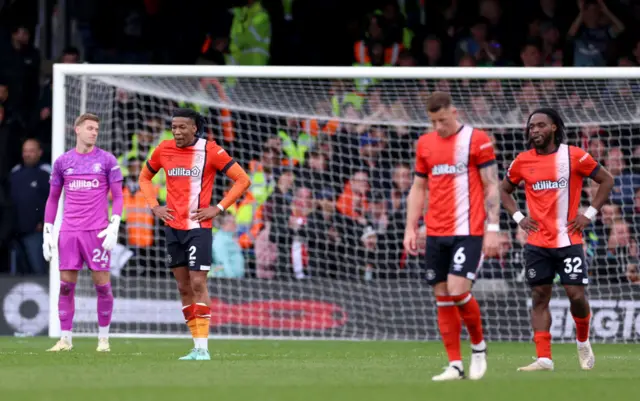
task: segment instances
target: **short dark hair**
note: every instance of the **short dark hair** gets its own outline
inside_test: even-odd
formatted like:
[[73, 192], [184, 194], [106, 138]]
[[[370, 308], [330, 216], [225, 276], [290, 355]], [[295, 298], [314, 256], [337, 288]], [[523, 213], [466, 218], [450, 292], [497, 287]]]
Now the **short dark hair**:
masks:
[[79, 57], [80, 54], [79, 49], [73, 46], [69, 46], [65, 48], [64, 49], [62, 53], [64, 55], [74, 55]]
[[202, 115], [196, 111], [190, 108], [177, 108], [173, 114], [173, 118], [179, 117], [191, 119], [197, 128], [196, 134], [199, 135], [203, 134], [204, 132], [205, 121]]
[[452, 105], [453, 101], [451, 95], [448, 93], [440, 91], [435, 91], [428, 97], [427, 102], [427, 108], [428, 112], [435, 113], [444, 108], [448, 108]]
[[554, 143], [557, 145], [564, 143], [566, 138], [565, 129], [565, 125], [563, 120], [559, 113], [555, 110], [548, 107], [540, 108], [533, 111], [529, 116], [527, 120], [526, 131], [526, 140], [530, 147], [531, 146], [530, 133], [529, 123], [533, 115], [538, 114], [545, 114], [550, 118], [552, 122], [557, 128], [554, 134]]

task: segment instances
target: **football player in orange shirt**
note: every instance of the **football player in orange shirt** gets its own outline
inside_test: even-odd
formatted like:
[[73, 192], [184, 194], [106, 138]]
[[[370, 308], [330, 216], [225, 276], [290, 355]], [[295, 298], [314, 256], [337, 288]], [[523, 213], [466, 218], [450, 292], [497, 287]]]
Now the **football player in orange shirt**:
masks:
[[[589, 341], [590, 309], [585, 290], [588, 280], [587, 268], [584, 256], [582, 232], [590, 223], [607, 200], [614, 185], [614, 180], [610, 173], [581, 148], [564, 144], [565, 135], [563, 120], [554, 109], [542, 108], [532, 112], [527, 121], [526, 136], [531, 149], [519, 154], [511, 164], [501, 186], [501, 200], [504, 207], [520, 227], [527, 232], [528, 237], [524, 252], [524, 262], [527, 280], [532, 290], [532, 306], [531, 317], [537, 356], [536, 361], [517, 370], [526, 371], [553, 370], [554, 366], [551, 356], [551, 316], [549, 307], [554, 277], [558, 274], [570, 302], [570, 309], [575, 322], [578, 353], [581, 368], [586, 370], [594, 368], [595, 358]], [[578, 213], [584, 177], [588, 177], [600, 184], [590, 206], [583, 215]], [[518, 208], [512, 194], [522, 182], [524, 186], [529, 216], [525, 216]]]
[[427, 109], [435, 131], [420, 136], [416, 148], [415, 177], [408, 198], [404, 247], [409, 254], [417, 255], [418, 221], [424, 210], [425, 199], [428, 191], [428, 208], [425, 219], [427, 230], [426, 257], [426, 279], [433, 287], [438, 309], [438, 325], [450, 364], [443, 373], [433, 377], [434, 381], [458, 380], [464, 377], [460, 340], [463, 320], [470, 335], [472, 352], [469, 378], [475, 380], [482, 378], [486, 371], [486, 344], [484, 340], [479, 304], [471, 293], [471, 287], [484, 256], [493, 257], [497, 255], [499, 244], [499, 182], [495, 154], [491, 140], [485, 132], [459, 122], [456, 109], [449, 94], [435, 91], [428, 100]]
[[[212, 219], [235, 203], [250, 186], [250, 179], [244, 170], [215, 142], [200, 138], [196, 134], [203, 131], [204, 119], [196, 112], [190, 109], [178, 109], [173, 116], [171, 127], [174, 139], [161, 142], [141, 171], [139, 181], [142, 192], [155, 216], [166, 222], [167, 257], [168, 265], [176, 279], [183, 307], [183, 313], [194, 340], [194, 349], [180, 360], [210, 360], [207, 343], [210, 323], [210, 300], [207, 287], [207, 274], [211, 268], [212, 256]], [[216, 206], [210, 206], [215, 176], [218, 171], [233, 180], [234, 184], [223, 199]], [[167, 205], [162, 207], [156, 199], [151, 180], [161, 168], [166, 171]]]

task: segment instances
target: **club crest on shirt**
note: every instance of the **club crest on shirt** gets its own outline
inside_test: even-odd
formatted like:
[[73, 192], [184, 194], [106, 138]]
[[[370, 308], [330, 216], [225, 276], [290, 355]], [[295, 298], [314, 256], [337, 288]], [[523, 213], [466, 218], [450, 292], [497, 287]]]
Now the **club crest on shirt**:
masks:
[[568, 167], [566, 163], [560, 163], [558, 166], [558, 172], [561, 174], [566, 174], [568, 170]]
[[203, 159], [203, 155], [199, 154], [198, 153], [195, 157], [195, 163], [198, 164], [202, 163]]
[[66, 168], [68, 169], [64, 170], [63, 174], [65, 175], [69, 175], [73, 174], [74, 170], [73, 168]]
[[92, 167], [93, 172], [97, 173], [102, 171], [102, 167], [101, 163], [94, 163]]

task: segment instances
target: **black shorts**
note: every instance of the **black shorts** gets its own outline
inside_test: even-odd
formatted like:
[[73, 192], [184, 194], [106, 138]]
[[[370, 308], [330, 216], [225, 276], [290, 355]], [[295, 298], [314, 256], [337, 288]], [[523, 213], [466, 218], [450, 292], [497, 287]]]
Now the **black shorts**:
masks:
[[169, 268], [182, 267], [188, 266], [189, 270], [198, 271], [210, 271], [212, 260], [212, 233], [211, 229], [205, 228], [196, 228], [189, 230], [178, 230], [170, 227], [166, 227], [167, 255], [167, 263]]
[[482, 250], [483, 236], [427, 236], [426, 247], [426, 276], [427, 282], [431, 285], [446, 281], [449, 274], [464, 277], [470, 280], [476, 279], [476, 273], [482, 262], [483, 258]]
[[588, 279], [587, 266], [585, 261], [583, 248], [582, 244], [573, 245], [560, 248], [544, 248], [526, 244], [524, 248], [524, 260], [525, 274], [527, 282], [530, 286], [552, 284], [556, 274], [560, 275], [560, 280], [563, 285], [584, 285], [588, 284]]

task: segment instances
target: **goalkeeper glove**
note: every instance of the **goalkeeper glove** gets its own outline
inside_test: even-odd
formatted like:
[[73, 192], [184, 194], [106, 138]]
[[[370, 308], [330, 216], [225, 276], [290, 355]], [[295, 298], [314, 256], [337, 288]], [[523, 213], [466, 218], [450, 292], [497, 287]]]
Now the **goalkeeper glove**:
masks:
[[42, 246], [44, 259], [48, 262], [51, 260], [53, 251], [56, 246], [55, 241], [53, 237], [53, 224], [49, 223], [44, 223], [43, 232], [43, 244]]
[[110, 220], [110, 223], [105, 230], [101, 231], [98, 235], [98, 238], [104, 238], [102, 245], [104, 250], [110, 251], [114, 248], [117, 243], [119, 227], [121, 219], [121, 216], [113, 215]]

